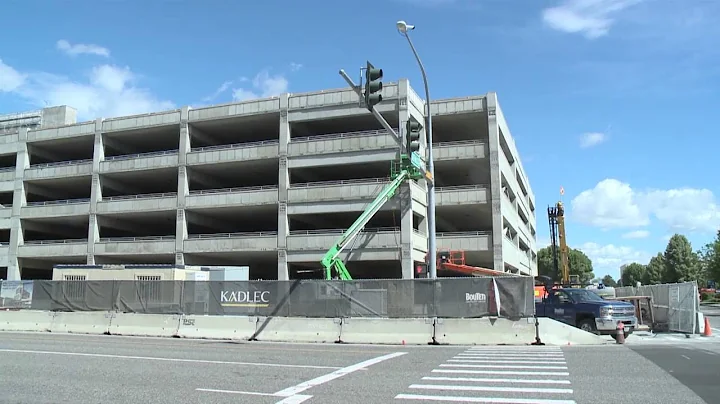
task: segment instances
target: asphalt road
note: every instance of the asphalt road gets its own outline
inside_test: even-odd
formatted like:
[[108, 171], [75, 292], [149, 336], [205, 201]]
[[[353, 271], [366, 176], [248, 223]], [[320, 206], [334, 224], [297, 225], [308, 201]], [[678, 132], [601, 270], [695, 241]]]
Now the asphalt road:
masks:
[[[492, 347], [382, 346], [319, 344], [282, 344], [58, 334], [0, 333], [0, 403], [104, 403], [135, 404], [140, 402], [165, 403], [220, 403], [347, 404], [422, 402], [474, 402], [520, 404], [605, 404], [609, 402], [697, 404], [705, 403], [691, 388], [704, 397], [713, 391], [695, 388], [699, 384], [709, 388], [704, 380], [689, 374], [690, 369], [674, 367], [672, 374], [662, 368], [673, 363], [674, 351], [647, 346], [612, 345], [599, 347]], [[685, 361], [706, 364], [705, 360], [686, 353]]]

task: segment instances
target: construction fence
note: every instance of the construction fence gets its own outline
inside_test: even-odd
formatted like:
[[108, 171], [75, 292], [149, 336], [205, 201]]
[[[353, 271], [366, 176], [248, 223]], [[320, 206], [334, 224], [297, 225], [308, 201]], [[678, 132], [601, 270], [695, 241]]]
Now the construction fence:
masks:
[[[691, 334], [696, 332], [697, 324], [697, 314], [699, 310], [699, 293], [697, 281], [683, 283], [648, 285], [636, 287], [619, 287], [615, 289], [617, 298], [631, 296], [651, 296], [655, 321], [654, 328], [665, 329], [671, 331]], [[646, 306], [640, 308], [647, 310]]]
[[371, 317], [404, 318], [436, 317], [451, 318], [474, 318], [492, 316], [516, 319], [534, 316], [533, 281], [532, 277], [474, 277], [470, 278], [442, 278], [438, 279], [325, 281], [321, 280], [271, 281], [50, 281], [3, 281], [0, 288], [0, 308], [73, 312], [78, 311], [114, 311], [128, 313], [161, 314], [269, 316], [296, 317]]

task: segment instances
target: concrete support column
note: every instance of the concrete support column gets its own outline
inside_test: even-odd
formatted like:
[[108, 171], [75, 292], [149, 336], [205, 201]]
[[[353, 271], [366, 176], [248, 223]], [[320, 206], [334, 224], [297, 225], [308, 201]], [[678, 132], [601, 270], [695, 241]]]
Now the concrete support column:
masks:
[[[427, 241], [422, 245], [416, 245], [421, 240], [426, 240], [426, 238], [414, 237], [414, 212], [423, 217], [427, 217], [427, 210], [426, 206], [412, 202], [412, 195], [409, 182], [402, 187], [396, 197], [401, 199], [400, 203], [401, 209], [401, 257], [402, 279], [410, 279], [414, 277], [414, 260], [418, 258], [418, 251], [427, 251]], [[411, 117], [419, 122], [424, 123], [424, 116], [420, 108], [424, 107], [415, 105], [409, 95], [411, 91], [408, 79], [401, 79], [398, 83], [398, 102], [399, 134], [403, 144], [405, 139], [405, 124]], [[425, 137], [421, 132], [420, 142], [421, 146], [420, 154], [423, 155], [427, 145]], [[427, 192], [427, 186], [424, 180], [416, 181], [423, 192], [423, 198]], [[404, 147], [401, 145], [398, 149], [398, 158]]]
[[8, 261], [7, 280], [21, 280], [21, 269], [17, 255], [19, 246], [24, 245], [24, 236], [20, 216], [21, 210], [27, 203], [24, 181], [24, 175], [25, 171], [29, 166], [29, 158], [27, 146], [27, 128], [20, 128], [18, 135], [16, 165], [12, 211], [11, 216], [10, 242], [8, 248]]
[[89, 217], [87, 258], [86, 263], [90, 265], [95, 265], [94, 249], [95, 245], [100, 239], [100, 230], [96, 214], [97, 212], [97, 205], [102, 199], [102, 185], [100, 177], [100, 164], [105, 158], [104, 141], [102, 133], [103, 118], [98, 118], [95, 122], [94, 146], [92, 172], [91, 192]]
[[289, 272], [287, 262], [287, 238], [289, 234], [289, 224], [287, 215], [288, 193], [288, 189], [290, 185], [290, 178], [288, 166], [288, 151], [290, 140], [290, 125], [288, 119], [288, 114], [289, 94], [285, 93], [280, 96], [279, 146], [278, 199], [278, 221], [277, 244], [278, 261], [277, 280], [289, 280]]
[[503, 219], [501, 207], [502, 199], [502, 193], [501, 174], [499, 162], [501, 150], [500, 143], [499, 127], [496, 115], [497, 107], [497, 98], [496, 94], [491, 92], [486, 95], [485, 102], [485, 109], [487, 116], [489, 139], [488, 146], [489, 150], [490, 170], [491, 207], [492, 215], [493, 269], [497, 271], [504, 271], [504, 263], [502, 250], [503, 238]]
[[178, 173], [177, 204], [176, 227], [175, 265], [185, 265], [184, 252], [184, 242], [188, 237], [187, 221], [185, 211], [185, 206], [186, 198], [189, 194], [189, 184], [187, 172], [187, 155], [191, 149], [190, 129], [188, 123], [189, 111], [189, 107], [186, 106], [181, 109], [181, 120], [179, 130]]

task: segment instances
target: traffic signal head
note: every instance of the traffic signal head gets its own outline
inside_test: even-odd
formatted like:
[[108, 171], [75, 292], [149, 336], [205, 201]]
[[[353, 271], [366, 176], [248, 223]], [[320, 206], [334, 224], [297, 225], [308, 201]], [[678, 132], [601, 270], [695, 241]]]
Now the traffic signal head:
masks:
[[381, 80], [383, 77], [383, 73], [382, 69], [375, 68], [368, 60], [366, 68], [364, 92], [365, 103], [368, 110], [372, 111], [373, 106], [381, 102], [383, 96], [379, 93], [383, 87]]
[[414, 278], [418, 279], [427, 278], [428, 276], [428, 264], [423, 262], [415, 262], [415, 269]]
[[420, 148], [420, 132], [422, 129], [422, 125], [413, 119], [409, 119], [406, 123], [406, 151], [408, 156], [412, 155], [413, 152], [418, 152]]

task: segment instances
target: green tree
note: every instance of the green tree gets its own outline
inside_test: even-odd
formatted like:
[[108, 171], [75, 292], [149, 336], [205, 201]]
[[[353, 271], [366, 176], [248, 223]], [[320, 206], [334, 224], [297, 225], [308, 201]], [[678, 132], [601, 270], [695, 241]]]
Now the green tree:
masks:
[[[589, 283], [594, 277], [592, 261], [580, 250], [569, 248], [569, 255], [570, 275], [579, 275], [581, 283]], [[541, 275], [545, 275], [557, 280], [555, 274], [555, 270], [552, 252], [552, 247], [549, 246], [538, 250], [538, 273]], [[561, 265], [559, 261], [557, 265]]]
[[602, 279], [602, 283], [606, 286], [612, 287], [616, 287], [617, 285], [617, 283], [612, 276], [608, 274], [609, 275], [605, 275]]
[[695, 254], [689, 241], [684, 235], [676, 234], [670, 238], [664, 254], [665, 270], [663, 280], [664, 283], [671, 283], [684, 282], [696, 280], [700, 277], [700, 267], [697, 255]]
[[636, 286], [637, 282], [642, 282], [644, 276], [646, 272], [646, 266], [638, 263], [632, 263], [627, 265], [626, 265], [622, 272], [621, 280], [622, 282], [622, 286]]
[[708, 280], [713, 280], [716, 282], [720, 282], [720, 229], [716, 235], [715, 239], [710, 243], [703, 247], [698, 255], [706, 276]]
[[664, 276], [665, 266], [663, 253], [658, 253], [657, 255], [651, 258], [645, 269], [641, 282], [645, 285], [649, 285], [660, 284]]

